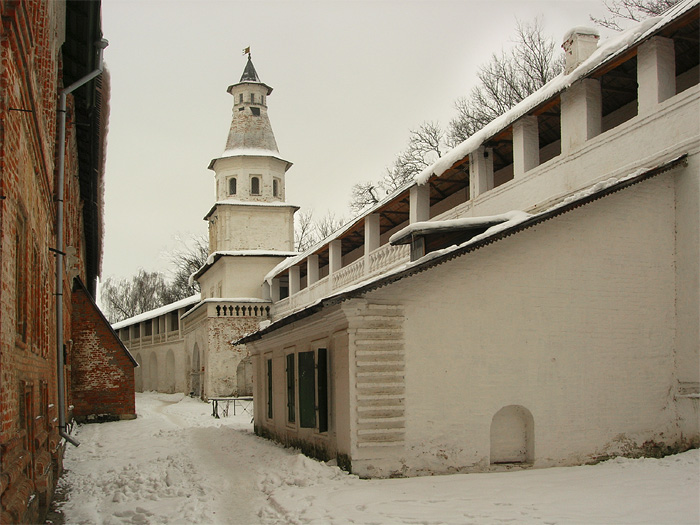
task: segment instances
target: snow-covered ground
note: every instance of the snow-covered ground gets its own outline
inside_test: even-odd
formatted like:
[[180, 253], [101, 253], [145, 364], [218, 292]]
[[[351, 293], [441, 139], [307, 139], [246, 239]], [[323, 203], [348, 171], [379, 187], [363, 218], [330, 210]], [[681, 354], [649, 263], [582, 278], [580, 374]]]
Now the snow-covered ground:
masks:
[[617, 459], [593, 466], [386, 480], [364, 480], [253, 435], [248, 413], [217, 419], [211, 417], [211, 405], [179, 395], [137, 394], [137, 420], [79, 426], [75, 433], [82, 446], [68, 449], [65, 461], [66, 472], [60, 483], [68, 494], [62, 509], [67, 524], [175, 523], [180, 524], [374, 524], [591, 523], [700, 524], [700, 451], [695, 450], [662, 459]]

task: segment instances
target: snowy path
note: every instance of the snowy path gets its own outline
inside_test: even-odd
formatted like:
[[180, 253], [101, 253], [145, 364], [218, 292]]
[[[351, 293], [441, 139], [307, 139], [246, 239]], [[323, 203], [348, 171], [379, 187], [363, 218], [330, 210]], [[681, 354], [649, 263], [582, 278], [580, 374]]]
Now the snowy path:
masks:
[[66, 524], [308, 524], [422, 524], [427, 525], [521, 523], [558, 524], [700, 524], [700, 451], [696, 450], [662, 459], [614, 460], [594, 466], [388, 480], [362, 480], [253, 435], [249, 415], [213, 420], [210, 405], [178, 395], [137, 394], [137, 420], [80, 426], [75, 433], [82, 443], [79, 448], [68, 448], [65, 461], [67, 472], [61, 482], [69, 496], [63, 507]]

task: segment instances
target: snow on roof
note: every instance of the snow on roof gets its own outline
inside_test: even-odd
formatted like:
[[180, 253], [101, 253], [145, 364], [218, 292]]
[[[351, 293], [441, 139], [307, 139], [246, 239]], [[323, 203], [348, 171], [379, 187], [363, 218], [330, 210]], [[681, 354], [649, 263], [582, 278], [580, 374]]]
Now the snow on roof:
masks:
[[569, 74], [560, 74], [537, 91], [526, 98], [447, 153], [415, 177], [415, 182], [421, 185], [427, 183], [431, 176], [441, 176], [456, 163], [474, 151], [486, 141], [541, 104], [568, 88], [575, 82], [583, 78], [604, 63], [614, 58], [653, 34], [673, 20], [697, 5], [700, 0], [686, 0], [669, 9], [663, 16], [650, 18], [623, 32], [599, 43], [596, 51]]
[[172, 311], [175, 311], [181, 308], [192, 305], [200, 301], [201, 295], [198, 293], [192, 296], [140, 314], [113, 324], [112, 327], [115, 330], [161, 316]]
[[289, 169], [293, 164], [293, 163], [282, 158], [279, 152], [275, 150], [252, 148], [237, 148], [225, 150], [221, 156], [211, 160], [207, 169], [212, 169], [216, 161], [229, 158], [250, 156], [259, 157], [266, 157], [275, 158], [287, 164], [286, 169]]
[[208, 212], [203, 219], [207, 221], [218, 205], [225, 205], [246, 206], [264, 208], [266, 207], [293, 208], [299, 209], [299, 206], [294, 205], [283, 201], [265, 202], [255, 201], [244, 201], [233, 199], [227, 199], [225, 200], [217, 201]]
[[350, 229], [364, 217], [371, 214], [414, 184], [413, 182], [409, 181], [402, 186], [396, 189], [385, 198], [375, 204], [368, 206], [358, 215], [349, 220], [339, 228], [325, 238], [320, 240], [304, 251], [299, 253], [294, 257], [281, 262], [276, 266], [264, 277], [264, 281], [269, 282], [279, 273], [290, 267], [295, 265], [304, 260], [309, 255], [338, 238]]
[[236, 148], [234, 149], [229, 149], [224, 151], [220, 158], [224, 158], [238, 156], [261, 156], [274, 157], [279, 158], [280, 154], [278, 150], [273, 150], [254, 148]]
[[297, 255], [299, 253], [295, 251], [288, 251], [268, 250], [257, 249], [253, 250], [238, 250], [216, 251], [209, 255], [206, 262], [207, 266], [213, 264], [216, 259], [222, 256], [273, 256], [288, 257]]
[[214, 264], [215, 260], [223, 256], [252, 257], [272, 256], [289, 258], [298, 255], [298, 252], [294, 251], [288, 251], [266, 250], [257, 249], [255, 250], [241, 250], [215, 251], [209, 255], [204, 265], [190, 275], [189, 280], [190, 287], [193, 282], [202, 272], [205, 268]]
[[[469, 138], [448, 152], [410, 181], [397, 189], [379, 202], [364, 209], [361, 214], [353, 218], [330, 235], [295, 257], [282, 261], [265, 276], [264, 280], [269, 283], [276, 275], [297, 264], [326, 244], [338, 238], [364, 217], [374, 212], [415, 184], [423, 185], [434, 175], [439, 177], [459, 161], [463, 159], [489, 139], [535, 108], [558, 94], [602, 65], [653, 34], [673, 20], [699, 4], [700, 0], [684, 0], [671, 8], [662, 16], [650, 18], [639, 24], [615, 36], [598, 43], [597, 50], [568, 75], [560, 74], [540, 89], [488, 124]], [[578, 27], [571, 30], [582, 29]]]
[[234, 199], [226, 199], [224, 200], [218, 201], [214, 204], [219, 205], [227, 205], [250, 206], [273, 207], [298, 207], [294, 205], [287, 202], [281, 201], [268, 202], [250, 201], [245, 201]]
[[577, 26], [570, 29], [562, 38], [563, 42], [565, 42], [570, 39], [571, 39], [574, 34], [579, 34], [596, 36], [600, 36], [599, 32], [596, 28], [592, 28], [588, 26]]
[[425, 221], [413, 223], [393, 234], [389, 239], [389, 244], [403, 244], [413, 236], [444, 232], [490, 227], [520, 218], [520, 217], [529, 218], [531, 215], [521, 211], [512, 211], [506, 213], [492, 216], [472, 217], [445, 220], [441, 221]]
[[[465, 242], [430, 252], [420, 258], [392, 268], [386, 272], [349, 285], [343, 289], [337, 290], [311, 303], [305, 304], [289, 312], [285, 316], [270, 323], [262, 322], [257, 331], [248, 334], [235, 343], [238, 344], [261, 337], [263, 331], [266, 333], [284, 325], [291, 317], [304, 311], [311, 311], [323, 303], [339, 299], [351, 292], [374, 286], [381, 281], [383, 286], [394, 277], [398, 280], [412, 274], [411, 270], [415, 270], [439, 259], [448, 259], [452, 253], [456, 257], [464, 254], [471, 246], [476, 245], [471, 249], [479, 249], [477, 243], [493, 238], [505, 230], [515, 229], [523, 223], [537, 223], [569, 210], [557, 211], [570, 205], [571, 209], [585, 203], [587, 199], [603, 196], [606, 190], [615, 191], [677, 166], [686, 157], [683, 155], [652, 167], [643, 167], [625, 175], [606, 179], [593, 184], [542, 211], [532, 215], [522, 211], [514, 210], [498, 216], [475, 217], [466, 219], [466, 224], [484, 224], [493, 223], [496, 217], [503, 217], [507, 220], [495, 223], [484, 232], [471, 238]], [[436, 229], [440, 227], [440, 222], [453, 226], [457, 224], [453, 220], [435, 222]], [[429, 226], [433, 223], [422, 223]]]

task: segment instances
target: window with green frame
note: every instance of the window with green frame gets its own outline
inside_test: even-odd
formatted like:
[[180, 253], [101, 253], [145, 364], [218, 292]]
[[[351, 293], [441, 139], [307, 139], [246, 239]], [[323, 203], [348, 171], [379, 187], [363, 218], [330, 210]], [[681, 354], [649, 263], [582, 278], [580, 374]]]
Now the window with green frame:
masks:
[[272, 394], [272, 359], [267, 359], [267, 415], [268, 419], [272, 419], [273, 415]]
[[298, 356], [298, 382], [299, 404], [299, 423], [301, 428], [315, 428], [318, 421], [318, 432], [328, 432], [328, 356], [327, 349], [321, 348], [316, 351], [300, 352]]

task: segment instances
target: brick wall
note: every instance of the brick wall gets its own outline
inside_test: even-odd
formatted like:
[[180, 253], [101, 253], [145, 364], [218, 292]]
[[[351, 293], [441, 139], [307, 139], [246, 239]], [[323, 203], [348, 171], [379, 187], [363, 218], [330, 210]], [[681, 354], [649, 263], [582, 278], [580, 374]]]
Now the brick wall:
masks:
[[82, 284], [78, 283], [74, 288], [72, 296], [73, 308], [72, 327], [73, 343], [71, 371], [71, 389], [73, 397], [74, 410], [73, 415], [77, 421], [99, 421], [135, 418], [134, 370], [136, 363], [123, 345]]
[[[66, 3], [48, 0], [0, 1], [1, 30], [0, 35], [0, 523], [39, 523], [53, 496], [54, 487], [62, 468], [63, 447], [58, 431], [56, 339], [55, 264], [56, 232], [55, 228], [56, 206], [57, 99], [61, 83], [61, 48], [65, 37]], [[65, 179], [65, 246], [76, 246], [77, 256], [74, 265], [79, 276], [85, 277], [82, 201], [78, 181], [78, 160], [73, 99], [68, 97]], [[72, 308], [70, 294], [63, 295], [65, 341], [70, 341]], [[64, 274], [64, 289], [70, 290], [68, 277]], [[70, 388], [66, 392], [67, 404], [71, 403]], [[67, 350], [67, 364], [71, 360], [69, 343]]]
[[53, 194], [54, 190], [57, 75], [60, 43], [56, 38], [64, 10], [48, 1], [36, 2], [1, 2], [2, 36], [0, 40], [0, 251], [0, 415], [0, 498], [1, 506], [0, 523], [36, 522], [51, 500], [62, 454], [58, 439], [56, 399], [55, 323], [53, 287], [54, 258], [48, 248], [55, 245]]

